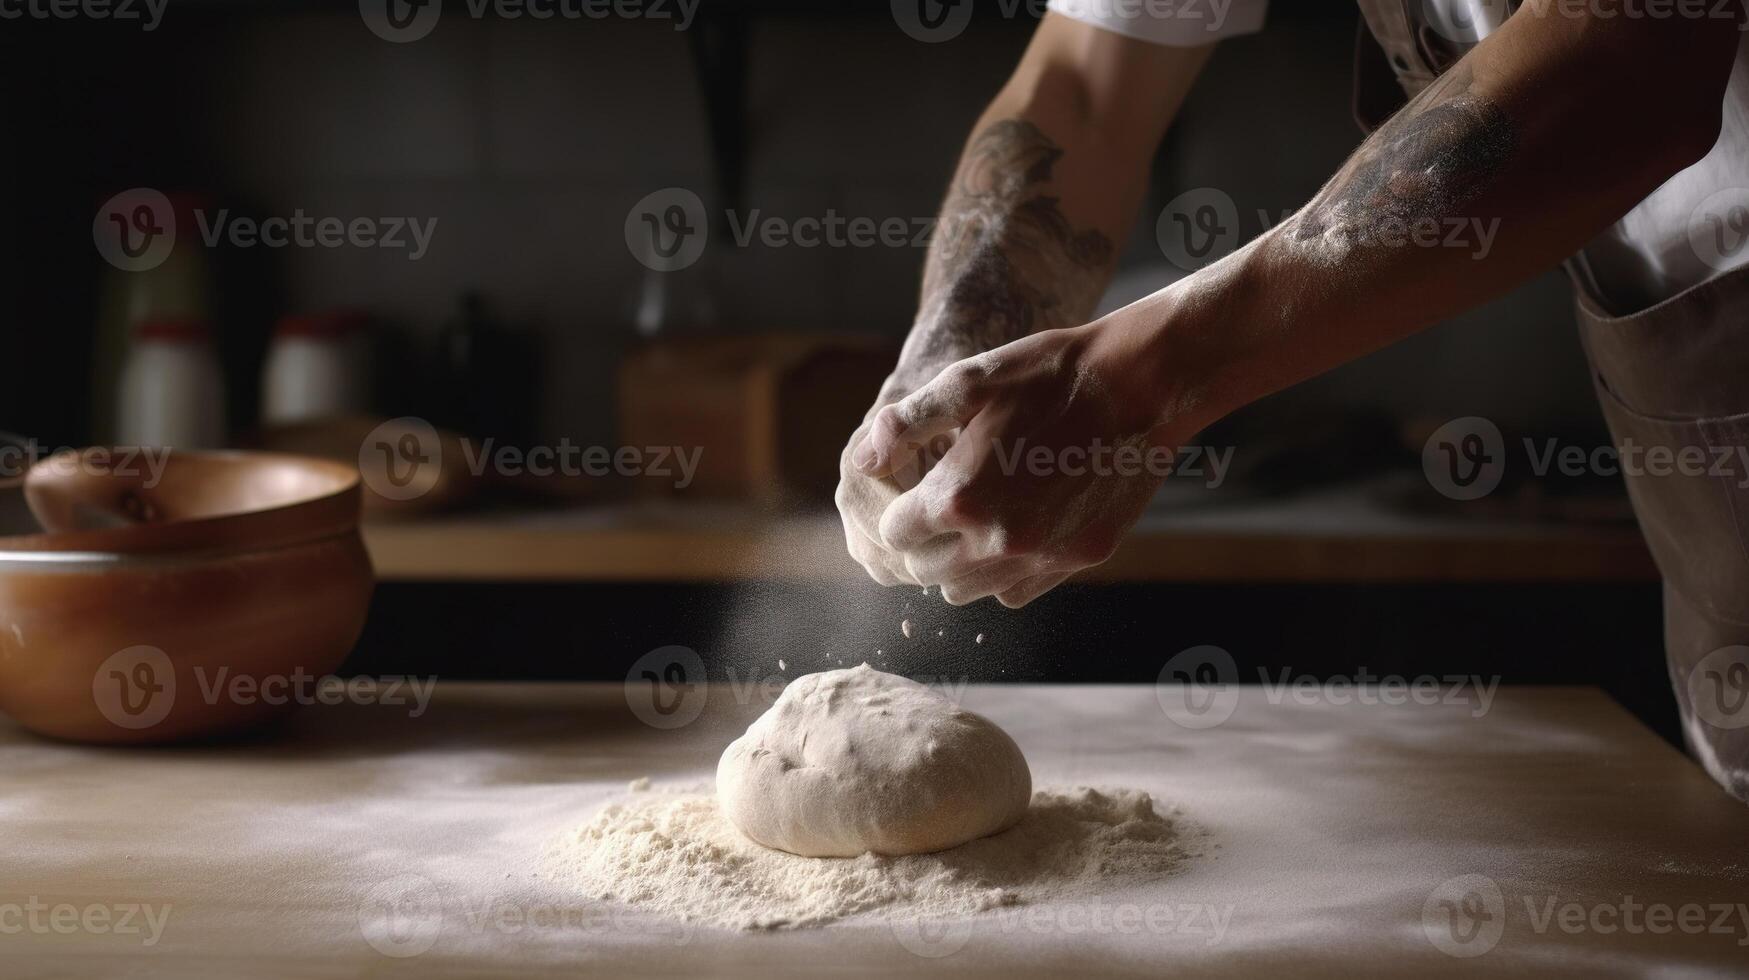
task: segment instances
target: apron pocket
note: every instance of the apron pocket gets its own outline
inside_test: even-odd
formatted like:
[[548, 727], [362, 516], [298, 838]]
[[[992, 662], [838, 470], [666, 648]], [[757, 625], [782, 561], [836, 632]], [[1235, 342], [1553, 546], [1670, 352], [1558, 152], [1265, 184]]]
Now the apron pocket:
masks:
[[1666, 582], [1694, 607], [1717, 619], [1749, 627], [1749, 551], [1743, 530], [1749, 525], [1749, 414], [1699, 419], [1662, 418], [1639, 413], [1622, 401], [1600, 376], [1595, 376], [1602, 408], [1617, 447], [1621, 471], [1645, 537]]

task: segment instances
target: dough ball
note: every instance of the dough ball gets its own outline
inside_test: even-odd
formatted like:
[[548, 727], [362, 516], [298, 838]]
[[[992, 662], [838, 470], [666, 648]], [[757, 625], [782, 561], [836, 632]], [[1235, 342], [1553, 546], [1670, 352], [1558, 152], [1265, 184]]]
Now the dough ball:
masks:
[[863, 665], [801, 676], [724, 752], [717, 770], [717, 794], [722, 811], [745, 835], [765, 846], [804, 856], [847, 857], [868, 853], [902, 855], [943, 850], [1011, 828], [1025, 813], [1031, 797], [1031, 773], [1016, 743], [992, 722], [919, 683]]

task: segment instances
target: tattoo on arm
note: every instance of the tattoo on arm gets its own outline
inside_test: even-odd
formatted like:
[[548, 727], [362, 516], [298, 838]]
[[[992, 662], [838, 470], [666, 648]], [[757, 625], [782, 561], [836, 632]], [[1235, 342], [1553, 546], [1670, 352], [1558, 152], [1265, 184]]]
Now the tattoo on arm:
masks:
[[1488, 190], [1511, 156], [1517, 140], [1513, 122], [1494, 102], [1473, 92], [1471, 70], [1461, 62], [1392, 118], [1362, 146], [1286, 230], [1291, 241], [1311, 249], [1314, 258], [1341, 259], [1356, 247], [1374, 247], [1403, 240], [1413, 231], [1454, 219]]
[[1110, 274], [1116, 252], [1110, 239], [1096, 229], [1076, 230], [1059, 207], [1059, 198], [1044, 192], [1064, 151], [1032, 124], [1019, 118], [992, 123], [971, 141], [945, 201], [927, 258], [918, 317], [907, 356], [933, 366], [993, 348], [1038, 330], [1077, 325], [1089, 318]]

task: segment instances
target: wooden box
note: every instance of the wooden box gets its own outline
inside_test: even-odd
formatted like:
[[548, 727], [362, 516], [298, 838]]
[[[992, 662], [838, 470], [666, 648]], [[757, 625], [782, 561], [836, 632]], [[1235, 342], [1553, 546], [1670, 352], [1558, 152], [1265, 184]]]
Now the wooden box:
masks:
[[621, 445], [634, 447], [675, 446], [701, 451], [694, 482], [682, 489], [665, 480], [635, 480], [641, 493], [678, 494], [684, 497], [745, 500], [769, 505], [828, 504], [837, 481], [839, 454], [873, 401], [896, 356], [897, 346], [879, 339], [852, 335], [776, 333], [770, 334], [674, 338], [652, 342], [629, 353], [618, 371], [618, 408]]

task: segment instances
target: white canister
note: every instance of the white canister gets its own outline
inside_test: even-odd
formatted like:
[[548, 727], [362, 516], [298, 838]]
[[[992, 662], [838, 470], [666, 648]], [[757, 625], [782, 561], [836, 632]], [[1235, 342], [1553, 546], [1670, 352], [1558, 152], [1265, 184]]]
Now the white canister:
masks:
[[285, 316], [277, 323], [264, 368], [262, 396], [262, 423], [281, 424], [311, 419], [358, 414], [368, 409], [368, 365], [365, 347], [365, 317], [358, 313], [342, 312], [305, 316]]
[[122, 445], [193, 449], [221, 447], [225, 434], [224, 388], [221, 369], [212, 351], [209, 328], [203, 320], [168, 318], [143, 321], [135, 326], [130, 349], [119, 380], [116, 426], [117, 442]]

